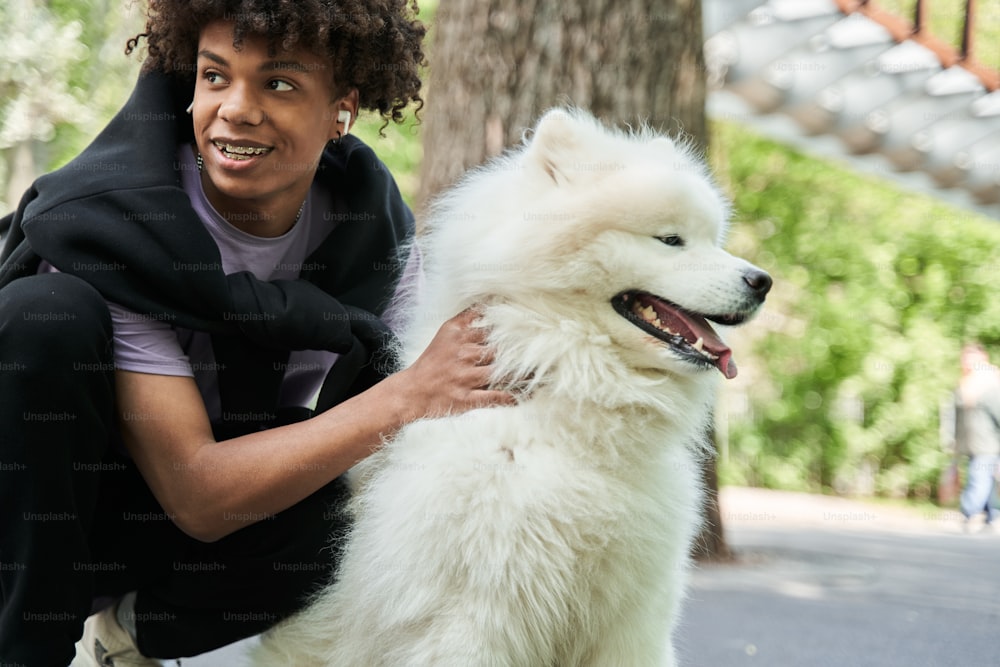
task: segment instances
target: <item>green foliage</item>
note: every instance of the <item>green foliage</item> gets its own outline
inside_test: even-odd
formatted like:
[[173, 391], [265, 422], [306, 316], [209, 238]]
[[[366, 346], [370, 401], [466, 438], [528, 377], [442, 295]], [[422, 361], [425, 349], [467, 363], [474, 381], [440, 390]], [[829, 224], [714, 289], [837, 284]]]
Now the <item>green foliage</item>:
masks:
[[723, 465], [723, 480], [808, 490], [871, 491], [886, 495], [931, 496], [945, 458], [939, 439], [939, 406], [957, 381], [958, 351], [963, 339], [979, 338], [988, 346], [1000, 345], [1000, 309], [994, 291], [1000, 279], [1000, 228], [995, 221], [948, 207], [928, 197], [902, 192], [876, 180], [803, 156], [732, 125], [715, 124], [713, 141], [716, 170], [733, 199], [740, 253], [770, 271], [776, 281], [771, 300], [758, 324], [767, 332], [756, 341], [752, 355], [762, 371], [756, 378], [749, 419], [731, 424], [728, 465]]
[[375, 113], [362, 113], [352, 131], [376, 151], [382, 161], [386, 163], [396, 180], [405, 201], [412, 207], [419, 184], [419, 167], [423, 154], [419, 121], [414, 115], [412, 109], [407, 111], [407, 119], [401, 124], [390, 123], [383, 130], [384, 120]]
[[[35, 140], [50, 141], [54, 136], [56, 124], [86, 115], [88, 110], [66, 74], [86, 57], [86, 47], [78, 40], [84, 26], [79, 22], [64, 20], [32, 2], [22, 1], [10, 4], [0, 4], [0, 20], [10, 33], [0, 54], [0, 148], [7, 148]], [[39, 48], [39, 44], [51, 44], [55, 46], [51, 51]]]
[[[141, 3], [112, 0], [94, 0], [84, 3], [69, 1], [13, 0], [0, 4], [0, 19], [8, 35], [0, 55], [0, 211], [6, 211], [17, 203], [21, 191], [7, 192], [11, 180], [18, 176], [22, 182], [10, 186], [25, 185], [35, 176], [63, 165], [82, 150], [102, 128], [127, 97], [138, 72], [139, 60], [123, 55], [126, 39], [140, 32], [143, 24]], [[29, 164], [14, 164], [15, 153], [30, 156]], [[3, 201], [9, 193], [13, 201]]]

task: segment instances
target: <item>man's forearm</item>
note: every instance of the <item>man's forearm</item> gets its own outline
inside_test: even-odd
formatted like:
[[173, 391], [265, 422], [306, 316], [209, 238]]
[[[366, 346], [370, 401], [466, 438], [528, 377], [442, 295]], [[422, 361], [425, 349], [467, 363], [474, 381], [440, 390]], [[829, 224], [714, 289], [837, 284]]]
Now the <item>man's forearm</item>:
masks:
[[394, 396], [393, 385], [399, 380], [391, 379], [308, 420], [219, 442], [202, 445], [190, 458], [172, 464], [178, 475], [172, 485], [178, 489], [188, 489], [184, 500], [178, 502], [179, 526], [197, 539], [213, 542], [251, 523], [266, 519], [302, 500], [338, 477], [377, 448], [403, 424], [406, 417]]

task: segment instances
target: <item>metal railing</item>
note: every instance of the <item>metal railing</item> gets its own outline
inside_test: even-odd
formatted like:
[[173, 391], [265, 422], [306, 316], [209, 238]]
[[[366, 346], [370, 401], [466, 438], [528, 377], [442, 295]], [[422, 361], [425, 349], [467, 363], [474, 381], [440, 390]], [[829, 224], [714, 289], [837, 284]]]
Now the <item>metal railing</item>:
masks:
[[881, 7], [877, 3], [870, 0], [835, 0], [845, 14], [859, 12], [885, 27], [896, 41], [912, 40], [933, 51], [938, 57], [944, 67], [960, 66], [974, 74], [988, 91], [1000, 90], [1000, 73], [977, 59], [975, 50], [976, 0], [966, 0], [962, 19], [961, 42], [957, 48], [930, 31], [928, 16], [930, 0], [916, 0], [912, 20], [897, 15]]

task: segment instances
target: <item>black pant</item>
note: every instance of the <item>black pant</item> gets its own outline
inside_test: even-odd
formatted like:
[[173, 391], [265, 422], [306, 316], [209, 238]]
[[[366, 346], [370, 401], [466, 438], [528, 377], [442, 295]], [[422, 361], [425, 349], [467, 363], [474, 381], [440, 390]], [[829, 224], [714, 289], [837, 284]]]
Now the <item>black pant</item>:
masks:
[[290, 509], [253, 524], [213, 543], [202, 543], [180, 532], [156, 501], [132, 462], [120, 453], [117, 443], [110, 319], [102, 297], [84, 281], [61, 273], [18, 279], [0, 291], [0, 594], [0, 663], [34, 667], [65, 667], [71, 660], [86, 617], [103, 602], [137, 589], [136, 622], [140, 650], [149, 657], [168, 658], [196, 655], [260, 632], [301, 607], [304, 597], [328, 580], [336, 558], [336, 536], [345, 529], [342, 510], [347, 491], [339, 479]]

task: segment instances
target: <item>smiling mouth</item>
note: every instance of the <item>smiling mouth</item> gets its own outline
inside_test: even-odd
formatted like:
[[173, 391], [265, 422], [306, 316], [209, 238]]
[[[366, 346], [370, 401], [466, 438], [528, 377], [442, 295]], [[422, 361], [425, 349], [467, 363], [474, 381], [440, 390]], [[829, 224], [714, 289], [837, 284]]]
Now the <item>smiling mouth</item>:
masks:
[[611, 302], [617, 313], [643, 331], [663, 342], [684, 361], [703, 367], [716, 367], [728, 380], [737, 376], [737, 367], [732, 358], [732, 352], [709, 324], [708, 320], [725, 325], [737, 325], [744, 321], [748, 315], [740, 313], [718, 314], [701, 314], [686, 310], [676, 304], [649, 293], [638, 291], [626, 291], [614, 297]]
[[233, 144], [220, 141], [213, 141], [213, 143], [223, 156], [229, 159], [238, 161], [245, 160], [249, 160], [269, 153], [272, 149], [268, 147], [258, 146], [249, 146]]

